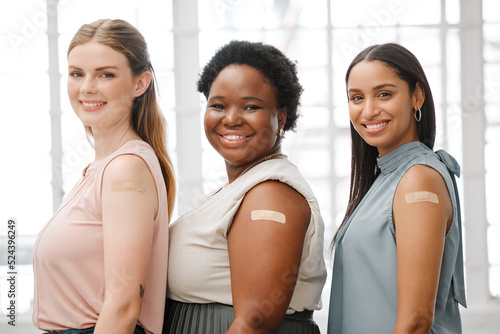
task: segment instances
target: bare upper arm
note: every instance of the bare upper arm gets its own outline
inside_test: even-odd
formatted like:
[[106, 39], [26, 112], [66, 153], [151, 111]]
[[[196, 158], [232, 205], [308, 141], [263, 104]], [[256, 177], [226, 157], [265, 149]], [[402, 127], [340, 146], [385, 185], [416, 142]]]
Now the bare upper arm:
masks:
[[111, 200], [115, 197], [122, 199], [125, 203], [134, 201], [134, 198], [153, 199], [145, 207], [153, 206], [155, 217], [158, 209], [158, 201], [155, 181], [147, 165], [141, 157], [130, 154], [128, 155], [120, 155], [113, 159], [107, 166], [104, 172], [101, 190], [103, 204], [107, 204], [106, 200]]
[[393, 206], [393, 215], [396, 234], [397, 256], [397, 282], [398, 308], [396, 328], [396, 332], [405, 332], [409, 328], [419, 325], [429, 329], [432, 325], [435, 303], [445, 240], [446, 232], [452, 222], [453, 214], [451, 202], [446, 184], [440, 174], [434, 169], [421, 165], [411, 167], [401, 180], [396, 191]]
[[155, 217], [158, 207], [158, 202], [155, 182], [147, 165], [140, 157], [133, 155], [123, 155], [117, 157], [110, 162], [104, 172], [101, 191], [104, 255], [104, 265], [107, 300], [117, 304], [127, 303], [131, 301], [136, 302], [141, 299], [146, 280], [152, 244]]
[[414, 216], [424, 218], [426, 214], [446, 221], [446, 231], [449, 227], [453, 217], [452, 207], [448, 189], [444, 180], [440, 174], [432, 168], [422, 165], [415, 165], [408, 170], [399, 182], [396, 192], [393, 205], [394, 221], [395, 227], [397, 230], [398, 223]]
[[[283, 183], [276, 181], [266, 181], [256, 186], [247, 193], [234, 219], [228, 235], [228, 246], [230, 263], [233, 304], [238, 321], [242, 319], [262, 319], [262, 327], [273, 329], [278, 325], [287, 310], [295, 285], [300, 264], [304, 239], [309, 223], [311, 215], [309, 206], [305, 198], [294, 189]], [[266, 211], [258, 213], [261, 209]]]

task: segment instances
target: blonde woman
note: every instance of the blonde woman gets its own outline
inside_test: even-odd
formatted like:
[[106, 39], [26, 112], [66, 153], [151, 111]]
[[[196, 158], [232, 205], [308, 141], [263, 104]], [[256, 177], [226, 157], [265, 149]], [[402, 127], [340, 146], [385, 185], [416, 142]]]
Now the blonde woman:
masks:
[[85, 127], [87, 135], [92, 139], [95, 150], [95, 160], [84, 169], [82, 178], [66, 197], [60, 208], [39, 234], [34, 250], [35, 291], [33, 317], [34, 324], [44, 331], [62, 333], [161, 333], [166, 290], [168, 239], [168, 225], [175, 199], [175, 183], [172, 166], [166, 148], [165, 121], [157, 104], [154, 75], [145, 40], [137, 29], [123, 20], [100, 20], [82, 26], [74, 36], [68, 50], [68, 94], [74, 111]]

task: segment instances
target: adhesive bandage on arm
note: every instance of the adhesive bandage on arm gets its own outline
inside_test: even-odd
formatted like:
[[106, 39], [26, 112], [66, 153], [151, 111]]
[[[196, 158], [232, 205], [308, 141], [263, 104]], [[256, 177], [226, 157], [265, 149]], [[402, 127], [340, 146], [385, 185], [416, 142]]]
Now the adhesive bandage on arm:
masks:
[[119, 182], [113, 182], [111, 183], [111, 187], [112, 191], [117, 192], [128, 191], [132, 191], [143, 192], [146, 190], [145, 189], [142, 185], [137, 182], [133, 181], [123, 181]]
[[277, 222], [282, 224], [286, 223], [286, 216], [282, 213], [276, 211], [270, 210], [253, 210], [251, 213], [251, 219], [255, 221], [256, 220], [268, 220]]
[[420, 202], [429, 202], [437, 204], [439, 204], [439, 200], [437, 194], [431, 192], [425, 191], [417, 191], [419, 192], [415, 192], [407, 193], [405, 196], [406, 203], [408, 204]]

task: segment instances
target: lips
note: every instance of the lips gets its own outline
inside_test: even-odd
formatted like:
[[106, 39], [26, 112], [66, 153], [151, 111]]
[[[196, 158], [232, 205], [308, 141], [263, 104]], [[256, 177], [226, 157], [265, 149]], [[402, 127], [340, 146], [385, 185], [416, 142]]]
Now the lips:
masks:
[[246, 143], [252, 135], [241, 134], [236, 134], [226, 133], [222, 134], [220, 133], [216, 133], [219, 137], [224, 146], [229, 147], [235, 148], [238, 147], [244, 143]]
[[82, 101], [82, 104], [86, 107], [96, 107], [102, 105], [106, 104], [104, 103], [106, 102], [94, 103], [87, 103]]
[[227, 140], [232, 141], [241, 140], [249, 137], [250, 136], [233, 135], [219, 135], [222, 137]]
[[377, 129], [382, 127], [388, 124], [388, 121], [383, 122], [374, 124], [362, 124], [368, 129]]
[[101, 109], [107, 102], [99, 101], [86, 101], [80, 100], [80, 103], [84, 111], [97, 111]]

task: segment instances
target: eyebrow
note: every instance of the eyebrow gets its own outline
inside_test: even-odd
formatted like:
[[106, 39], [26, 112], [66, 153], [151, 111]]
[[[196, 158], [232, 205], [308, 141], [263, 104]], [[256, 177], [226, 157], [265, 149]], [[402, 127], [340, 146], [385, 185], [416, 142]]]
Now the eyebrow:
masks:
[[[396, 87], [395, 85], [388, 83], [383, 83], [385, 84], [381, 84], [376, 86], [371, 90], [377, 90], [382, 89], [388, 87]], [[355, 88], [351, 88], [347, 91], [350, 92], [359, 92], [362, 90]]]
[[[109, 65], [110, 66], [104, 66], [96, 68], [95, 71], [100, 71], [113, 69], [116, 70], [120, 69], [118, 67]], [[82, 69], [76, 66], [70, 65], [69, 64], [68, 68], [73, 69], [81, 70]]]
[[[242, 100], [257, 100], [261, 102], [265, 102], [261, 99], [256, 97], [250, 96], [245, 96], [247, 97], [242, 97]], [[225, 99], [225, 97], [223, 96], [213, 96], [212, 98], [211, 96], [209, 100], [216, 99]]]

